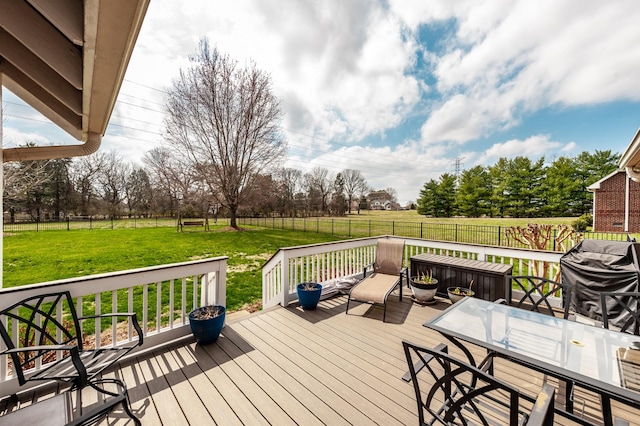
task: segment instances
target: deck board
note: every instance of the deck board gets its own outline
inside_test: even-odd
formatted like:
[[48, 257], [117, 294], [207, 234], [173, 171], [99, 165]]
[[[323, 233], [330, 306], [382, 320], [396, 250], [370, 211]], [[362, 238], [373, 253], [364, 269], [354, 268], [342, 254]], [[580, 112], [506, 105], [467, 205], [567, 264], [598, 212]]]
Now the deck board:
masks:
[[[133, 412], [142, 420], [143, 425], [199, 425], [206, 424], [229, 425], [346, 425], [350, 424], [409, 425], [417, 423], [415, 396], [412, 385], [400, 379], [407, 368], [401, 341], [406, 340], [428, 346], [448, 341], [439, 334], [422, 326], [425, 321], [447, 307], [447, 300], [428, 307], [416, 304], [407, 296], [401, 303], [395, 298], [390, 299], [385, 324], [381, 321], [383, 313], [382, 307], [353, 303], [346, 315], [346, 296], [337, 296], [320, 302], [317, 310], [307, 312], [295, 305], [285, 308], [275, 308], [228, 322], [216, 344], [201, 346], [188, 339], [121, 365], [110, 374], [127, 382]], [[546, 380], [557, 386], [558, 381], [499, 358], [495, 366], [495, 375], [534, 396]], [[599, 397], [578, 388], [576, 392], [576, 412], [601, 425]], [[119, 406], [101, 425], [134, 425]], [[634, 423], [640, 412], [613, 402], [614, 415]], [[6, 401], [0, 401], [0, 410], [11, 411], [48, 396], [24, 394], [25, 399], [17, 407]], [[482, 348], [470, 347], [475, 357], [485, 354]], [[462, 356], [460, 350], [449, 343], [450, 354]], [[569, 425], [573, 423], [556, 416], [556, 424]], [[557, 400], [560, 405], [565, 398], [560, 385]]]

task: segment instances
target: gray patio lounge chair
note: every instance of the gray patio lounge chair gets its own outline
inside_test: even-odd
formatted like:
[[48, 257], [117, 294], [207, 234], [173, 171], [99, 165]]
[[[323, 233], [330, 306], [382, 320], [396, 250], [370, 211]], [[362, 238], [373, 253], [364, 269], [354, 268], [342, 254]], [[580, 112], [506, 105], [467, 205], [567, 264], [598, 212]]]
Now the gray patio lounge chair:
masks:
[[[404, 240], [385, 238], [378, 240], [376, 248], [374, 264], [365, 267], [363, 280], [352, 288], [349, 294], [346, 313], [348, 313], [350, 302], [353, 300], [374, 305], [377, 304], [384, 306], [383, 323], [386, 319], [387, 298], [398, 285], [399, 287], [399, 300], [402, 301], [402, 279], [404, 275], [408, 286], [408, 275], [407, 268], [402, 267], [404, 244]], [[373, 273], [367, 276], [367, 269], [373, 265]]]

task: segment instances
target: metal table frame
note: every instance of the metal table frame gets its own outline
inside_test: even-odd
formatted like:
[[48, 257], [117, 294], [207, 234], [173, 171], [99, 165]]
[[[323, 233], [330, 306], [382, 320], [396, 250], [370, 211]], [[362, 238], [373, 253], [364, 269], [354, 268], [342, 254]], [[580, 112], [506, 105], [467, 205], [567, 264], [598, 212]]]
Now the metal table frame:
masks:
[[[612, 424], [612, 419], [609, 398], [640, 409], [640, 393], [622, 386], [617, 349], [630, 347], [632, 342], [640, 341], [640, 337], [546, 315], [475, 298], [465, 298], [425, 323], [424, 326], [439, 332], [464, 352], [472, 365], [477, 365], [471, 353], [462, 342], [470, 343], [494, 352], [499, 356], [513, 362], [591, 390], [602, 396], [603, 406], [603, 418], [606, 425]], [[569, 406], [569, 411], [556, 409], [557, 413], [583, 424], [590, 424], [573, 415]]]

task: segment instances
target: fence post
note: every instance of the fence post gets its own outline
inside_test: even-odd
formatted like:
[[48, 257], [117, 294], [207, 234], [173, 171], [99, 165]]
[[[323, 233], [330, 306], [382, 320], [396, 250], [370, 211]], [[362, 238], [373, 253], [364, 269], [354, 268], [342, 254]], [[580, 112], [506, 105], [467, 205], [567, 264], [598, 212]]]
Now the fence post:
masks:
[[331, 221], [331, 235], [334, 235], [334, 218], [332, 218]]
[[351, 238], [351, 219], [349, 219], [348, 224], [348, 237]]
[[68, 217], [66, 218], [67, 224], [67, 231], [71, 230], [70, 229], [70, 218]]
[[503, 227], [499, 226], [498, 227], [498, 246], [500, 247], [502, 246], [501, 241], [501, 228]]
[[455, 237], [454, 241], [457, 242], [459, 242], [458, 237], [458, 225], [456, 222], [455, 227]]
[[371, 220], [369, 220], [368, 223], [368, 236], [371, 237]]
[[319, 219], [317, 216], [316, 221], [316, 233], [319, 233]]
[[553, 251], [556, 251], [556, 241], [557, 233], [556, 235], [557, 230], [555, 227], [553, 230]]
[[392, 221], [392, 235], [396, 236], [395, 235], [395, 221]]

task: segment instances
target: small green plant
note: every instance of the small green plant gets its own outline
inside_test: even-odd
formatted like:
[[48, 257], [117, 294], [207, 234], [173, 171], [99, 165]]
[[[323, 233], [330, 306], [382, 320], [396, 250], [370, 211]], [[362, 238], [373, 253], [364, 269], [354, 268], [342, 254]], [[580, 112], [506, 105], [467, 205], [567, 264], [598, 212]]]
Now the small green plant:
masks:
[[433, 277], [431, 268], [427, 273], [426, 273], [421, 273], [419, 272], [417, 276], [412, 280], [415, 282], [425, 284], [432, 284], [437, 280]]
[[455, 287], [452, 292], [452, 293], [456, 295], [465, 296], [469, 295], [473, 284], [474, 280], [472, 279], [469, 284], [468, 288]]

